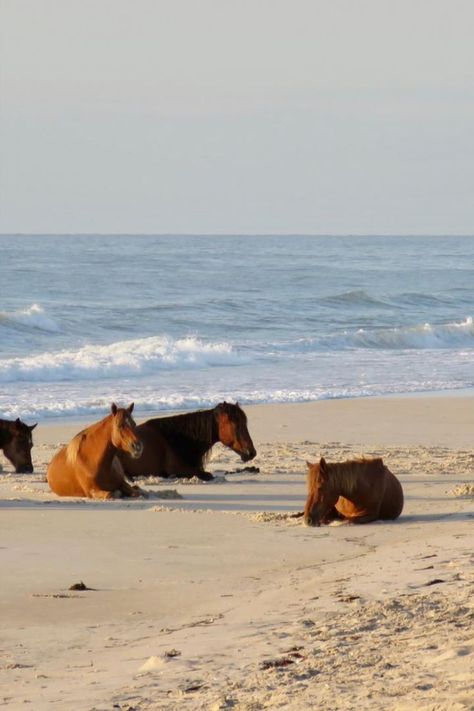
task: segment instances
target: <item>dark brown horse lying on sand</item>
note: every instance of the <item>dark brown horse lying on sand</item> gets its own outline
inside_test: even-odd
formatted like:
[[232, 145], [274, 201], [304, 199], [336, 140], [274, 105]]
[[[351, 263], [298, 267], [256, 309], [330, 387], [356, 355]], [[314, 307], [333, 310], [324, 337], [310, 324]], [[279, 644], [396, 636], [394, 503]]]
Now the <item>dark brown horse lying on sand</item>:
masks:
[[15, 468], [16, 473], [29, 473], [33, 472], [33, 466], [31, 456], [31, 450], [33, 445], [32, 432], [38, 424], [29, 426], [18, 418], [14, 421], [0, 419], [0, 448], [3, 452], [5, 456], [12, 464]]
[[322, 457], [319, 463], [312, 464], [308, 462], [308, 495], [304, 512], [304, 522], [308, 525], [319, 526], [337, 518], [346, 519], [353, 523], [365, 523], [380, 519], [394, 519], [399, 516], [403, 508], [404, 499], [401, 484], [384, 464], [382, 458], [352, 460], [340, 463], [327, 463]]
[[214, 476], [204, 470], [205, 459], [213, 446], [219, 441], [241, 456], [242, 461], [246, 462], [256, 457], [256, 451], [247, 428], [247, 417], [239, 405], [224, 402], [211, 409], [174, 416], [151, 419], [137, 426], [137, 432], [143, 442], [144, 450], [141, 459], [133, 459], [124, 452], [118, 452], [118, 456], [128, 477], [149, 476], [172, 477], [188, 477], [196, 476], [203, 480], [211, 480]]
[[113, 403], [111, 407], [111, 413], [101, 421], [93, 424], [76, 435], [67, 446], [62, 448], [53, 458], [48, 466], [47, 479], [52, 491], [60, 496], [74, 496], [101, 499], [113, 498], [115, 494], [130, 497], [138, 497], [141, 492], [137, 486], [132, 487], [126, 480], [119, 462], [114, 461], [117, 451], [125, 451], [135, 458], [141, 457], [143, 446], [137, 434], [136, 424], [131, 416], [133, 409], [133, 403], [126, 409], [119, 408]]

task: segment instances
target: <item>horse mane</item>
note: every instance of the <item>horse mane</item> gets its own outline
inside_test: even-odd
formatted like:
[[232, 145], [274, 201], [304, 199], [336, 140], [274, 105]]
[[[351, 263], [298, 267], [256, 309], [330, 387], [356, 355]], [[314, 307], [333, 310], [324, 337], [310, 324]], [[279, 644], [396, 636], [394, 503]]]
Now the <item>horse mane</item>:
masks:
[[88, 433], [102, 425], [111, 415], [107, 415], [106, 417], [82, 430], [77, 434], [73, 438], [66, 447], [66, 458], [69, 465], [74, 465], [76, 462], [80, 452], [81, 447]]
[[178, 451], [185, 461], [202, 466], [217, 438], [217, 429], [215, 415], [215, 408], [177, 415], [151, 419], [144, 423], [144, 427], [152, 426], [165, 438], [172, 447]]
[[81, 445], [86, 435], [86, 430], [83, 430], [73, 437], [73, 438], [69, 443], [66, 448], [66, 459], [68, 464], [72, 466], [76, 463]]
[[179, 432], [183, 434], [194, 438], [201, 442], [210, 444], [215, 433], [214, 420], [214, 409], [202, 410], [173, 416], [156, 418], [153, 422], [157, 424], [163, 433], [174, 432]]
[[18, 427], [24, 428], [29, 431], [27, 425], [20, 420], [19, 424], [16, 420], [0, 419], [0, 443], [2, 446], [6, 445], [15, 434], [18, 434]]
[[138, 428], [143, 428], [152, 433], [155, 432], [161, 435], [172, 449], [178, 452], [185, 462], [191, 466], [196, 466], [202, 469], [213, 446], [218, 440], [218, 434], [217, 415], [223, 412], [227, 414], [231, 420], [239, 426], [246, 423], [247, 419], [245, 414], [238, 404], [223, 402], [210, 409], [196, 411], [172, 416], [153, 418], [141, 424]]
[[382, 458], [376, 458], [363, 457], [341, 462], [331, 463], [327, 462], [326, 467], [330, 480], [339, 486], [343, 487], [346, 493], [349, 495], [358, 487], [358, 476], [368, 471], [374, 474], [378, 472], [382, 474], [385, 468]]
[[8, 430], [12, 429], [15, 422], [13, 421], [2, 419], [0, 419], [0, 428], [8, 429]]
[[23, 429], [28, 429], [28, 427], [25, 423], [20, 420], [12, 420], [0, 419], [0, 429], [3, 429], [11, 433], [11, 432], [18, 431], [19, 427]]

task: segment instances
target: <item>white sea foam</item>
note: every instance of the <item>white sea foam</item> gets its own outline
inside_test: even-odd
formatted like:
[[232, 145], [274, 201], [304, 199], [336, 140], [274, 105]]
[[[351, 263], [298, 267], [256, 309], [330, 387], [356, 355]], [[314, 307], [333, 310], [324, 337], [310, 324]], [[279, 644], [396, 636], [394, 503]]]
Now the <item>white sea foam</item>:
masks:
[[0, 311], [0, 323], [15, 328], [32, 329], [54, 333], [59, 333], [61, 329], [60, 325], [46, 313], [42, 306], [34, 303], [26, 309], [10, 312]]
[[191, 393], [178, 392], [179, 382], [174, 383], [173, 391], [162, 392], [159, 387], [155, 390], [145, 390], [139, 381], [122, 385], [111, 381], [109, 387], [104, 383], [99, 386], [99, 393], [94, 383], [58, 384], [37, 386], [33, 389], [26, 384], [17, 384], [11, 391], [0, 394], [0, 417], [11, 419], [20, 416], [28, 422], [58, 417], [83, 417], [89, 420], [99, 419], [108, 413], [112, 400], [125, 406], [134, 401], [136, 417], [145, 418], [160, 413], [194, 410], [213, 407], [224, 399], [230, 402], [238, 401], [242, 405], [273, 403], [295, 403], [329, 399], [350, 398], [442, 390], [452, 390], [467, 387], [468, 383], [453, 379], [426, 380], [416, 379], [411, 383], [395, 378], [385, 383], [378, 382], [373, 384], [349, 383], [308, 388], [284, 388], [272, 387], [256, 389], [242, 387], [238, 382], [228, 383], [225, 390], [220, 390], [209, 384]]
[[18, 358], [9, 358], [0, 360], [0, 382], [6, 383], [19, 381], [40, 382], [52, 382], [94, 380], [110, 378], [141, 376], [168, 369], [190, 369], [208, 366], [240, 364], [243, 359], [226, 343], [206, 343], [195, 337], [175, 339], [164, 336], [152, 337], [118, 342], [107, 345], [88, 345], [76, 350], [64, 350], [57, 352], [48, 352], [28, 357]]

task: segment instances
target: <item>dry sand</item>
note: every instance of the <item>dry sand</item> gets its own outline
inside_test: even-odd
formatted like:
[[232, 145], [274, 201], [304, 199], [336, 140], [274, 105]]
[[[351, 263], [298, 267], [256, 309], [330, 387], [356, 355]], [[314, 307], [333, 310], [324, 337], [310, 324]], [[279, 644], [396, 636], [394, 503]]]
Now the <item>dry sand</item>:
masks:
[[[0, 703], [7, 709], [216, 709], [371, 709], [436, 711], [474, 709], [474, 399], [470, 397], [406, 397], [247, 408], [249, 427], [257, 449], [258, 474], [234, 471], [243, 466], [232, 452], [216, 446], [208, 468], [219, 476], [213, 483], [156, 480], [141, 483], [153, 494], [149, 500], [95, 502], [54, 497], [44, 480], [47, 463], [60, 443], [67, 441], [82, 425], [39, 426], [35, 432], [34, 475], [15, 475], [7, 461], [0, 457], [1, 597]], [[405, 508], [400, 520], [359, 526], [339, 525], [310, 529], [286, 514], [302, 510], [305, 497], [305, 461], [324, 455], [330, 462], [361, 454], [381, 455], [405, 488]], [[83, 581], [90, 590], [69, 590], [70, 585]]]

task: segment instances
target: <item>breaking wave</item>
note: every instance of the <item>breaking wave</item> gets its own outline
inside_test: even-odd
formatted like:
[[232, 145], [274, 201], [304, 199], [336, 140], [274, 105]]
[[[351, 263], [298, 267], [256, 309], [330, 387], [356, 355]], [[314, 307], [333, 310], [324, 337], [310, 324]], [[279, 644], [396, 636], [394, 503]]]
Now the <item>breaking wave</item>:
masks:
[[190, 370], [218, 366], [236, 366], [265, 361], [282, 364], [282, 359], [292, 359], [313, 354], [362, 349], [385, 351], [410, 350], [474, 349], [474, 323], [471, 316], [462, 321], [436, 325], [426, 324], [412, 327], [369, 330], [363, 329], [328, 337], [300, 339], [289, 342], [252, 344], [254, 346], [234, 347], [229, 342], [206, 342], [193, 336], [175, 339], [167, 336], [158, 336], [117, 342], [107, 345], [87, 345], [77, 349], [42, 353], [24, 357], [5, 358], [0, 360], [0, 382], [64, 382], [145, 376], [168, 370]]
[[235, 353], [228, 343], [206, 343], [195, 337], [176, 339], [164, 336], [122, 341], [107, 345], [87, 345], [76, 350], [64, 350], [56, 352], [47, 352], [28, 357], [0, 359], [0, 382], [30, 381], [37, 382], [52, 382], [94, 380], [129, 377], [152, 374], [160, 370], [177, 369], [187, 369], [223, 365], [239, 365], [242, 361], [242, 357]]
[[12, 328], [27, 330], [38, 330], [53, 333], [57, 333], [61, 332], [61, 328], [55, 320], [48, 316], [42, 307], [35, 303], [29, 307], [22, 310], [11, 312], [0, 311], [0, 326], [6, 326]]
[[464, 321], [433, 325], [428, 323], [411, 327], [379, 329], [358, 329], [351, 332], [345, 331], [339, 335], [323, 336], [316, 338], [306, 338], [291, 342], [272, 344], [271, 348], [275, 354], [279, 352], [302, 353], [337, 351], [352, 349], [398, 350], [412, 350], [474, 348], [474, 323], [472, 317], [467, 317]]
[[433, 325], [429, 323], [413, 327], [384, 329], [371, 331], [360, 329], [354, 334], [348, 338], [348, 345], [363, 348], [390, 349], [439, 349], [464, 347], [469, 348], [474, 347], [474, 325], [472, 317], [468, 317], [464, 321]]

